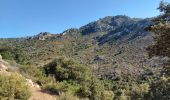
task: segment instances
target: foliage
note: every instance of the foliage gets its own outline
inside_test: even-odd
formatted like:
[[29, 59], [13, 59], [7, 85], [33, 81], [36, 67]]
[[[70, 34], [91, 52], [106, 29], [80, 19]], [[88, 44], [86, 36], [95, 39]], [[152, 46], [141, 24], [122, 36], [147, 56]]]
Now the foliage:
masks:
[[169, 10], [170, 12], [170, 4], [168, 4], [161, 2], [160, 5], [161, 6], [157, 9], [161, 9], [159, 10], [163, 13], [162, 14], [154, 19], [153, 18], [153, 22], [154, 24], [149, 27], [147, 27], [147, 30], [151, 32], [154, 32], [155, 38], [154, 36], [155, 40], [155, 44], [151, 46], [148, 48], [149, 54], [151, 57], [154, 56], [165, 56], [170, 57], [170, 39], [169, 41], [170, 35], [170, 21], [169, 16], [170, 18], [169, 12], [170, 14]]
[[44, 72], [43, 68], [38, 67], [34, 65], [21, 65], [19, 68], [21, 74], [26, 77], [32, 80], [42, 86], [43, 85], [44, 85], [51, 82], [55, 82], [55, 79], [52, 77], [51, 76], [47, 77], [46, 76]]
[[82, 81], [86, 81], [90, 80], [91, 76], [90, 74], [90, 70], [87, 69], [86, 66], [83, 66], [69, 59], [59, 58], [60, 59], [56, 59], [54, 60], [46, 66], [45, 67], [45, 71], [47, 75], [51, 75], [50, 74], [54, 75], [57, 81], [65, 81], [63, 80], [72, 81], [76, 81], [80, 83], [82, 83]]
[[77, 84], [71, 84], [66, 81], [62, 81], [64, 82], [54, 82], [56, 83], [53, 82], [46, 84], [43, 86], [43, 89], [48, 91], [52, 93], [53, 94], [59, 95], [63, 93], [68, 93], [73, 95], [76, 94], [76, 93], [79, 89], [80, 86]]
[[149, 84], [147, 83], [141, 83], [143, 84], [138, 84], [140, 85], [135, 84], [132, 86], [132, 90], [130, 92], [130, 96], [132, 100], [140, 99], [144, 98], [144, 95], [148, 93], [150, 89], [149, 86]]
[[7, 45], [0, 45], [0, 54], [2, 55], [3, 59], [12, 60], [14, 60], [18, 63], [22, 64], [26, 64], [27, 62], [28, 57], [26, 56], [21, 48], [17, 46], [15, 47], [14, 48]]
[[[150, 57], [157, 56], [170, 57], [170, 4], [168, 3], [164, 3], [162, 0], [158, 9], [163, 13], [152, 21], [154, 24], [147, 28], [149, 31], [154, 32], [155, 36], [155, 44], [149, 47], [148, 49]], [[153, 82], [151, 86], [151, 91], [150, 89], [148, 96], [147, 94], [147, 98], [156, 100], [160, 100], [160, 99], [164, 100], [168, 100], [170, 99], [169, 95], [170, 87], [170, 61], [169, 61], [165, 64], [164, 71], [166, 81], [164, 80], [160, 80], [156, 82]]]
[[97, 79], [87, 67], [75, 62], [72, 60], [64, 58], [59, 58], [52, 61], [52, 62], [48, 64], [44, 67], [45, 69], [46, 74], [49, 75], [55, 76], [57, 83], [52, 83], [46, 86], [45, 87], [46, 90], [49, 90], [54, 93], [59, 94], [65, 92], [70, 93], [74, 95], [78, 95], [81, 97], [88, 97], [92, 100], [99, 100], [105, 97], [105, 94], [110, 96], [109, 92], [104, 94], [105, 90], [104, 83], [102, 80]]
[[152, 100], [169, 100], [170, 98], [170, 91], [169, 93], [170, 89], [170, 83], [169, 83], [167, 78], [166, 77], [162, 77], [160, 80], [153, 83], [150, 88], [151, 88], [148, 92], [148, 94], [145, 94], [145, 99]]
[[10, 100], [12, 99], [27, 100], [31, 95], [29, 87], [26, 84], [26, 82], [24, 78], [17, 74], [15, 74], [7, 75], [6, 73], [2, 73], [0, 76], [0, 99]]
[[104, 84], [100, 81], [97, 79], [93, 77], [92, 79], [92, 83], [90, 89], [91, 89], [91, 93], [92, 93], [90, 97], [92, 100], [101, 100], [104, 96]]
[[53, 94], [60, 95], [62, 91], [63, 92], [66, 92], [63, 90], [67, 87], [63, 86], [65, 85], [61, 83], [47, 83], [49, 84], [45, 84], [43, 87], [43, 89], [49, 91]]
[[114, 96], [114, 95], [113, 91], [105, 91], [104, 90], [102, 99], [105, 100], [113, 100]]
[[123, 80], [121, 82], [120, 80], [116, 81], [113, 81], [113, 86], [112, 90], [114, 94], [113, 97], [114, 95], [114, 100], [143, 100], [143, 99], [145, 100], [145, 98], [144, 98], [146, 94], [148, 94], [150, 90], [150, 85], [147, 81], [137, 80], [139, 81], [133, 80], [128, 79], [130, 80], [126, 81]]
[[63, 94], [59, 95], [59, 100], [81, 100], [79, 98], [68, 93], [61, 93]]
[[11, 50], [11, 48], [5, 46], [1, 46], [0, 48], [0, 52], [3, 58], [4, 59], [13, 60], [15, 55], [14, 55], [10, 52]]
[[33, 80], [33, 81], [37, 81], [41, 79], [43, 77], [43, 73], [42, 72], [38, 67], [31, 65], [23, 65], [19, 67], [20, 73], [24, 75], [26, 77]]

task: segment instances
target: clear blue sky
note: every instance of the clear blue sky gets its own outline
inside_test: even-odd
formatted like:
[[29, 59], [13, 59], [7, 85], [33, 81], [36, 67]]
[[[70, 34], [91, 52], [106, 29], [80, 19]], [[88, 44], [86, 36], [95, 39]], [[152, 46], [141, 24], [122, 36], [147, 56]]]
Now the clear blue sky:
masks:
[[74, 27], [77, 28], [90, 22], [106, 16], [122, 15], [126, 15], [132, 17], [142, 18], [151, 17], [158, 15], [160, 13], [155, 9], [158, 7], [160, 0], [0, 0], [0, 38], [5, 37], [18, 37], [29, 36], [37, 34], [40, 32], [44, 32], [59, 33], [63, 32], [66, 29]]

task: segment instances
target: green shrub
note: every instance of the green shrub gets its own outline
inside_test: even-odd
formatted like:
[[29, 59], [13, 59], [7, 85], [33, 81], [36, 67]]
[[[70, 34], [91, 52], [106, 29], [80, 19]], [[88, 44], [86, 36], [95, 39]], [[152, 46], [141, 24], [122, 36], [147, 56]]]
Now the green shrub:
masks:
[[79, 98], [68, 93], [63, 93], [59, 96], [59, 100], [81, 100]]
[[113, 100], [114, 96], [114, 95], [113, 91], [104, 91], [104, 95], [103, 98], [102, 96], [103, 100]]
[[146, 95], [145, 93], [145, 98], [143, 99], [152, 100], [170, 100], [170, 82], [169, 78], [162, 77], [164, 78], [160, 78], [160, 80], [152, 83], [150, 87], [150, 89]]
[[17, 74], [14, 74], [8, 75], [4, 73], [3, 72], [0, 76], [0, 98], [1, 100], [3, 99], [8, 100], [6, 99], [10, 100], [9, 99], [11, 100], [12, 99], [27, 100], [31, 95], [30, 89], [26, 84], [26, 82], [24, 78]]
[[80, 87], [80, 88], [77, 92], [77, 94], [81, 97], [91, 97], [89, 96], [93, 93], [91, 93], [91, 88], [90, 90], [91, 83], [89, 81], [88, 83], [84, 82]]
[[53, 94], [60, 95], [61, 93], [62, 92], [63, 92], [65, 88], [62, 84], [58, 83], [48, 83], [50, 84], [45, 84], [43, 87], [44, 90], [48, 91]]
[[144, 98], [144, 95], [148, 93], [149, 91], [149, 84], [147, 83], [143, 83], [141, 84], [134, 84], [133, 83], [132, 88], [130, 92], [130, 97], [131, 95], [132, 99], [133, 100]]
[[[68, 91], [73, 94], [77, 94], [83, 96], [89, 96], [90, 94], [86, 92], [89, 92], [83, 89], [88, 89], [89, 91], [91, 77], [92, 75], [91, 71], [86, 67], [88, 66], [84, 66], [76, 62], [75, 62], [72, 60], [64, 58], [59, 58], [54, 60], [50, 63], [44, 67], [45, 71], [48, 76], [50, 75], [55, 76], [56, 81], [60, 82], [65, 84], [67, 91], [68, 93]], [[86, 87], [88, 88], [85, 88]]]
[[33, 65], [23, 65], [19, 67], [20, 73], [24, 76], [32, 80], [36, 83], [37, 83], [42, 86], [43, 85], [44, 85], [51, 82], [55, 82], [55, 79], [51, 76], [46, 77], [45, 72], [44, 74], [43, 68], [38, 67]]
[[66, 92], [70, 94], [75, 95], [78, 90], [79, 90], [80, 86], [77, 84], [71, 84], [66, 81], [62, 81], [64, 82], [60, 82], [45, 84], [43, 87], [43, 89], [48, 91], [52, 93], [53, 94], [59, 95], [63, 93], [67, 93]]
[[24, 64], [28, 63], [28, 58], [24, 52], [24, 50], [21, 50], [23, 49], [17, 46], [16, 47], [12, 47], [5, 45], [0, 45], [0, 54], [2, 55], [3, 59], [11, 60], [15, 60], [17, 63]]
[[43, 71], [39, 68], [33, 65], [24, 65], [26, 66], [21, 66], [19, 67], [20, 71], [20, 73], [24, 75], [26, 77], [30, 79], [31, 79], [36, 82], [37, 81], [43, 78], [44, 76]]
[[103, 82], [94, 77], [92, 79], [91, 88], [90, 86], [91, 92], [90, 99], [93, 100], [102, 100], [102, 99], [104, 96], [104, 91], [105, 91]]
[[80, 64], [75, 62], [72, 60], [64, 58], [58, 58], [60, 59], [56, 59], [52, 61], [52, 62], [45, 66], [45, 71], [47, 75], [54, 75], [57, 81], [65, 81], [63, 80], [70, 81], [78, 81], [76, 82], [81, 83], [85, 81], [90, 80], [91, 76], [90, 70], [88, 70], [87, 66], [84, 66]]
[[77, 95], [81, 97], [88, 97], [93, 100], [99, 100], [103, 98], [104, 97], [105, 85], [109, 87], [107, 87], [109, 90], [110, 86], [108, 84], [104, 84], [104, 82], [96, 78], [92, 73], [87, 67], [88, 66], [84, 66], [69, 59], [64, 58], [60, 58], [52, 61], [52, 62], [45, 66], [45, 68], [44, 68], [47, 75], [54, 75], [57, 82], [59, 83], [53, 83], [46, 86], [45, 85], [45, 89], [55, 93], [58, 94], [59, 94], [59, 91], [63, 92], [61, 93], [66, 92], [75, 95]]

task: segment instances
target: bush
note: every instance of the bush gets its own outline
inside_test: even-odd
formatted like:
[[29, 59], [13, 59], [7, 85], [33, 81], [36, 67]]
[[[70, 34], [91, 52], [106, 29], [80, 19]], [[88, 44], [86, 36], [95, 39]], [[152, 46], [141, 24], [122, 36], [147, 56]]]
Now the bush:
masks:
[[83, 83], [81, 82], [87, 81], [91, 79], [90, 70], [88, 70], [87, 66], [84, 66], [80, 64], [75, 62], [72, 60], [64, 58], [58, 58], [60, 59], [56, 59], [52, 61], [52, 62], [45, 66], [45, 71], [47, 75], [54, 75], [57, 81], [65, 81], [63, 80], [70, 81], [77, 81], [79, 83]]
[[170, 83], [168, 78], [162, 77], [164, 78], [160, 78], [160, 80], [152, 83], [150, 87], [150, 89], [148, 93], [148, 94], [145, 95], [145, 99], [150, 100], [170, 100]]
[[15, 74], [8, 75], [4, 73], [3, 72], [0, 76], [0, 99], [3, 100], [1, 99], [6, 99], [10, 100], [8, 99], [12, 100], [10, 99], [14, 100], [12, 99], [27, 100], [31, 95], [30, 89], [26, 84], [26, 82], [24, 78], [19, 75], [15, 73]]
[[12, 60], [14, 60], [18, 63], [23, 64], [27, 64], [28, 62], [28, 56], [25, 55], [27, 54], [25, 54], [23, 49], [17, 46], [15, 47], [11, 47], [7, 45], [0, 45], [0, 54], [2, 55], [3, 59]]
[[149, 89], [149, 84], [147, 83], [143, 83], [141, 84], [133, 84], [132, 86], [132, 90], [131, 88], [130, 94], [133, 99], [132, 100], [138, 99], [141, 98], [139, 99], [144, 98], [144, 95], [148, 93]]
[[84, 66], [76, 62], [75, 62], [72, 60], [64, 58], [58, 58], [60, 59], [56, 59], [52, 61], [52, 62], [48, 64], [44, 67], [45, 71], [48, 76], [50, 75], [55, 76], [56, 81], [57, 81], [63, 84], [64, 83], [66, 87], [65, 89], [67, 89], [66, 91], [71, 93], [75, 95], [76, 94], [77, 94], [84, 97], [84, 96], [88, 96], [90, 95], [89, 91], [92, 74], [91, 71], [86, 67], [88, 66]]
[[114, 95], [113, 91], [104, 91], [104, 93], [103, 100], [113, 100], [114, 96]]
[[[51, 63], [48, 64], [44, 67], [45, 71], [46, 74], [49, 75], [55, 76], [57, 83], [53, 83], [46, 85], [44, 89], [51, 91], [52, 93], [59, 94], [65, 92], [66, 92], [73, 95], [77, 95], [81, 97], [88, 97], [93, 100], [99, 100], [103, 99], [104, 95], [105, 95], [104, 90], [105, 92], [105, 85], [106, 85], [109, 90], [110, 86], [107, 84], [104, 84], [104, 82], [96, 78], [92, 73], [87, 67], [88, 66], [84, 66], [69, 59], [61, 58], [53, 60]], [[108, 95], [107, 93], [106, 95]]]
[[44, 75], [41, 69], [33, 65], [24, 65], [26, 66], [21, 66], [19, 67], [20, 71], [20, 73], [24, 75], [26, 77], [33, 80], [35, 82], [39, 81], [40, 80], [44, 77]]
[[67, 93], [66, 92], [70, 94], [75, 95], [79, 89], [81, 87], [77, 84], [71, 84], [66, 81], [61, 82], [51, 83], [50, 83], [43, 86], [43, 89], [48, 91], [52, 93], [53, 94], [59, 95], [63, 93]]
[[62, 84], [58, 83], [48, 83], [50, 84], [45, 84], [43, 87], [44, 90], [48, 91], [53, 94], [60, 95], [61, 93], [64, 89], [65, 88]]
[[33, 65], [23, 65], [19, 67], [20, 73], [25, 77], [32, 80], [36, 83], [37, 83], [42, 86], [43, 85], [53, 82], [56, 82], [54, 77], [50, 76], [46, 77], [45, 73], [44, 72], [43, 68], [38, 67]]
[[63, 93], [59, 96], [59, 100], [81, 100], [79, 98], [68, 93]]
[[104, 96], [104, 91], [105, 91], [103, 82], [94, 77], [92, 79], [91, 88], [90, 86], [91, 91], [91, 95], [90, 96], [91, 100], [102, 100]]

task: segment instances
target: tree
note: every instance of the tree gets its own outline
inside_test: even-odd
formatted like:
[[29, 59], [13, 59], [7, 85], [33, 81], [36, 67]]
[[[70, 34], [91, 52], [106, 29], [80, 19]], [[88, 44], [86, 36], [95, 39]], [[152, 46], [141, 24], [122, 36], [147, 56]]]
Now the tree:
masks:
[[[155, 38], [155, 44], [151, 46], [148, 48], [149, 54], [150, 57], [157, 56], [159, 56], [170, 57], [170, 4], [165, 3], [161, 2], [160, 5], [160, 7], [158, 8], [162, 13], [161, 15], [154, 19], [153, 18], [153, 22], [154, 24], [147, 28], [147, 30], [154, 33], [155, 35], [154, 40]], [[170, 64], [169, 62], [165, 65], [168, 67], [165, 67], [165, 71], [167, 76], [170, 76]]]
[[[155, 44], [149, 47], [148, 49], [149, 55], [150, 57], [157, 56], [170, 57], [170, 4], [162, 1], [161, 0], [160, 5], [158, 9], [163, 13], [159, 16], [153, 19], [153, 25], [149, 26], [147, 29], [149, 31], [154, 33], [155, 35], [154, 40], [155, 38]], [[163, 73], [164, 72], [162, 77], [165, 79], [163, 80], [160, 79], [159, 81], [153, 83], [150, 88], [151, 88], [147, 96], [144, 96], [148, 99], [159, 100], [169, 100], [170, 98], [170, 65], [170, 61], [168, 61], [165, 65], [164, 69]]]
[[59, 82], [64, 81], [78, 81], [76, 82], [80, 83], [90, 80], [92, 75], [91, 76], [91, 71], [86, 67], [88, 66], [84, 66], [70, 59], [63, 58], [59, 58], [57, 59], [56, 59], [51, 62], [44, 67], [45, 71], [46, 74], [49, 75], [54, 75], [56, 79], [56, 81], [61, 81]]
[[[51, 87], [50, 85], [50, 90], [61, 90], [61, 92], [69, 92], [69, 91], [73, 93], [74, 94], [78, 93], [77, 94], [83, 97], [88, 97], [90, 94], [90, 83], [92, 75], [91, 71], [87, 68], [87, 66], [82, 65], [70, 59], [62, 58], [57, 58], [59, 59], [55, 59], [44, 67], [46, 75], [49, 76], [54, 76], [56, 81], [57, 83], [58, 81], [60, 87], [58, 87], [54, 84], [56, 84], [55, 82]], [[47, 89], [49, 87], [48, 85]]]
[[46, 75], [48, 76], [50, 75], [55, 77], [56, 81], [55, 83], [47, 84], [44, 89], [56, 94], [62, 94], [62, 92], [69, 93], [70, 93], [73, 95], [77, 95], [81, 97], [88, 97], [92, 100], [106, 100], [105, 98], [107, 98], [107, 100], [110, 100], [113, 98], [113, 93], [109, 91], [105, 91], [105, 86], [103, 80], [98, 79], [87, 66], [80, 64], [70, 59], [62, 58], [57, 58], [59, 59], [55, 59], [44, 67]]

